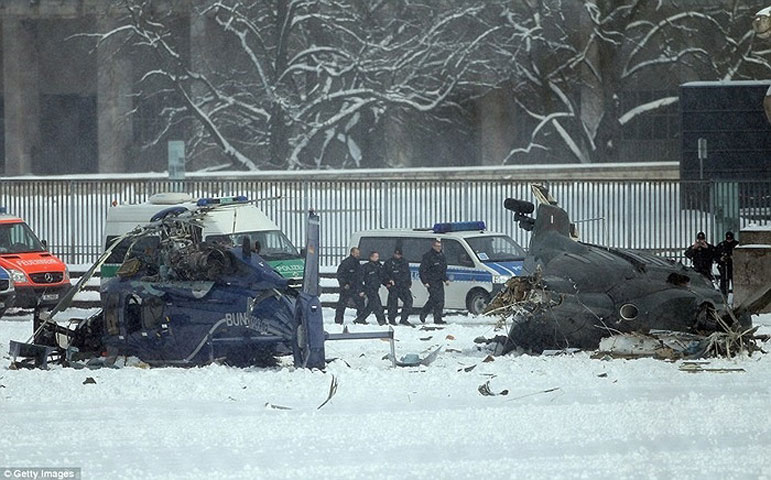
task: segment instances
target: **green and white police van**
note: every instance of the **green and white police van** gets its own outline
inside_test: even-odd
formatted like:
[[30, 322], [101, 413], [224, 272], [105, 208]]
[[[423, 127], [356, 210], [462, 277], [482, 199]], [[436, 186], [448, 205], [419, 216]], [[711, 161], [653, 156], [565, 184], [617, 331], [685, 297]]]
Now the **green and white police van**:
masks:
[[[103, 244], [105, 249], [109, 247], [115, 239], [141, 225], [149, 224], [155, 214], [173, 207], [183, 207], [191, 211], [206, 208], [202, 224], [203, 228], [201, 238], [205, 241], [223, 243], [239, 247], [246, 237], [253, 247], [257, 241], [261, 246], [259, 255], [292, 284], [301, 285], [304, 268], [304, 259], [299, 251], [273, 221], [244, 196], [195, 199], [187, 193], [160, 193], [150, 197], [146, 203], [138, 204], [125, 204], [112, 206], [108, 209], [105, 227]], [[114, 276], [130, 246], [130, 240], [124, 240], [125, 245], [118, 245], [100, 269], [103, 281]]]
[[[421, 308], [428, 299], [427, 290], [419, 280], [419, 266], [423, 255], [430, 250], [434, 239], [441, 239], [448, 266], [447, 273], [450, 283], [445, 289], [445, 309], [465, 310], [477, 315], [483, 312], [492, 297], [498, 293], [510, 278], [521, 274], [526, 253], [516, 241], [504, 233], [487, 231], [484, 221], [437, 223], [430, 229], [388, 229], [360, 231], [353, 234], [348, 246], [360, 248], [362, 263], [366, 261], [370, 251], [378, 251], [382, 263], [390, 258], [396, 248], [401, 249], [404, 257], [409, 263], [413, 281], [411, 291], [414, 299], [413, 308]], [[385, 306], [387, 295], [387, 288], [380, 288], [381, 300]]]

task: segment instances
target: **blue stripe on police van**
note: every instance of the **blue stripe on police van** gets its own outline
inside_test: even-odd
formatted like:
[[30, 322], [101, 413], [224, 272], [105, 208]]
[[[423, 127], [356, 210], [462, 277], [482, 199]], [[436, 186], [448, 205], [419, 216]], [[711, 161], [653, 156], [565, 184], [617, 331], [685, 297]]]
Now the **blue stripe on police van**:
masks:
[[521, 274], [523, 267], [523, 261], [518, 261], [516, 262], [485, 262], [485, 265], [491, 268], [500, 274], [505, 275], [512, 275], [517, 276]]
[[447, 274], [451, 281], [460, 281], [477, 282], [492, 283], [492, 275], [491, 273], [478, 270], [469, 270], [448, 268]]
[[[475, 270], [455, 268], [448, 268], [447, 271], [448, 278], [452, 281], [477, 282], [488, 283], [492, 283], [492, 274], [481, 270]], [[413, 280], [419, 281], [419, 268], [410, 266], [410, 268]]]

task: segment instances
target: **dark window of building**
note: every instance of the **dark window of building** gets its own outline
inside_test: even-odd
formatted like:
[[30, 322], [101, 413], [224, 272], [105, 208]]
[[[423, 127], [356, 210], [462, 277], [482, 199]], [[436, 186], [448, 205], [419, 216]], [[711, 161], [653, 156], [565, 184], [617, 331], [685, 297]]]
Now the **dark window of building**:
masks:
[[33, 172], [41, 174], [55, 174], [88, 173], [97, 171], [98, 149], [96, 96], [67, 95], [43, 95], [41, 99], [41, 155], [33, 157]]

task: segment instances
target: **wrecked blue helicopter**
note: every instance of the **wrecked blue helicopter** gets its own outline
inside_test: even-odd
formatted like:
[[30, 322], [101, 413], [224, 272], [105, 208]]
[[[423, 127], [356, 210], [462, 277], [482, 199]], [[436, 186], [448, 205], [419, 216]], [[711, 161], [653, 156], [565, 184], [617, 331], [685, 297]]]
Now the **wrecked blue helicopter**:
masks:
[[[289, 287], [286, 280], [269, 266], [246, 242], [240, 248], [201, 241], [201, 222], [203, 213], [170, 209], [165, 215], [155, 215], [153, 223], [139, 227], [116, 240], [53, 310], [36, 313], [34, 343], [10, 342], [14, 367], [46, 367], [47, 363], [58, 361], [65, 365], [82, 362], [109, 363], [119, 356], [133, 356], [152, 366], [194, 366], [217, 362], [235, 366], [267, 366], [275, 364], [277, 356], [293, 355], [295, 367], [321, 368], [325, 366], [324, 341], [336, 336], [324, 333], [319, 295], [319, 217], [311, 212], [307, 220], [306, 267], [301, 290]], [[68, 307], [73, 297], [124, 239], [130, 239], [130, 245], [116, 276], [101, 287], [101, 311], [71, 327], [61, 325], [53, 320], [55, 315]], [[376, 333], [363, 338], [380, 338], [384, 334]]]

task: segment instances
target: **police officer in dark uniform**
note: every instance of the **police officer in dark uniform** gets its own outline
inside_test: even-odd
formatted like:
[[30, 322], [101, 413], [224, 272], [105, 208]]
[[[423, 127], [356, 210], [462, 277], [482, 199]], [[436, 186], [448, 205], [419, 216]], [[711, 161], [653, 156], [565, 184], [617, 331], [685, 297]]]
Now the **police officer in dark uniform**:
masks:
[[357, 317], [353, 322], [359, 324], [366, 324], [366, 319], [370, 314], [374, 312], [379, 325], [384, 325], [386, 321], [382, 305], [379, 294], [380, 287], [383, 285], [385, 280], [381, 263], [379, 261], [379, 253], [375, 251], [369, 253], [369, 261], [362, 266], [362, 273], [364, 288], [364, 292], [367, 299], [366, 308]]
[[693, 269], [706, 277], [710, 280], [714, 279], [712, 272], [712, 266], [715, 256], [715, 249], [713, 245], [708, 243], [704, 232], [698, 232], [696, 240], [685, 252], [685, 256], [693, 261]]
[[362, 268], [359, 261], [360, 253], [358, 248], [355, 247], [350, 249], [350, 255], [345, 259], [341, 263], [338, 267], [336, 276], [339, 283], [340, 289], [339, 298], [335, 314], [335, 323], [342, 324], [344, 313], [348, 303], [349, 299], [353, 301], [357, 311], [357, 315], [361, 314], [364, 309], [364, 293], [362, 290]]
[[733, 262], [732, 257], [734, 248], [738, 245], [738, 241], [734, 239], [734, 233], [728, 230], [725, 234], [725, 240], [720, 243], [715, 247], [718, 270], [720, 274], [720, 289], [724, 296], [728, 296], [729, 282], [732, 283], [733, 267]]
[[449, 284], [449, 280], [447, 276], [447, 264], [445, 256], [442, 251], [442, 247], [441, 240], [437, 239], [433, 242], [431, 250], [423, 255], [419, 270], [419, 274], [421, 281], [428, 290], [429, 297], [420, 314], [420, 321], [424, 322], [429, 313], [433, 311], [435, 324], [442, 324], [446, 323], [442, 318], [442, 313], [444, 306], [444, 286]]
[[396, 248], [392, 257], [385, 262], [383, 268], [384, 273], [388, 290], [387, 308], [388, 312], [388, 321], [395, 326], [399, 299], [403, 303], [400, 324], [405, 325], [414, 326], [407, 321], [413, 302], [410, 288], [412, 283], [411, 274], [407, 260], [403, 258], [401, 248]]

